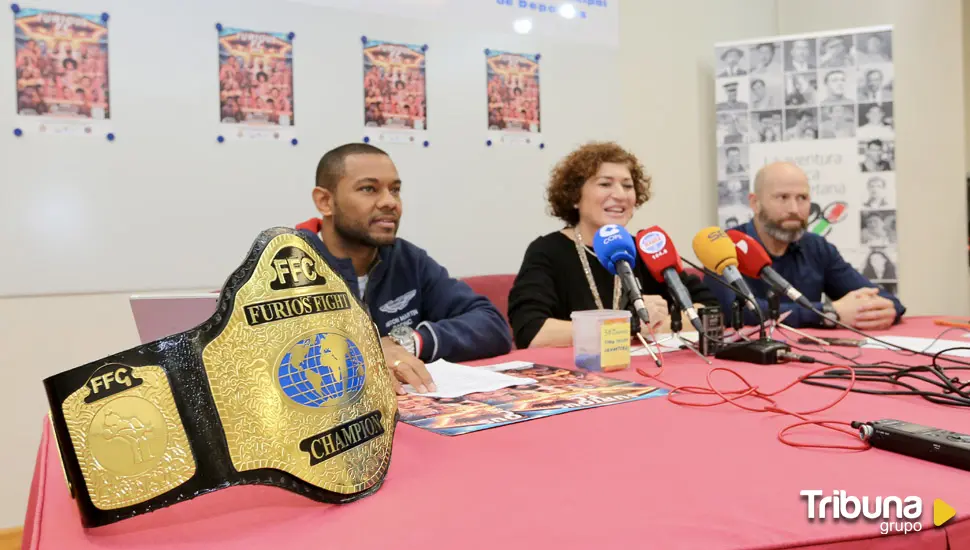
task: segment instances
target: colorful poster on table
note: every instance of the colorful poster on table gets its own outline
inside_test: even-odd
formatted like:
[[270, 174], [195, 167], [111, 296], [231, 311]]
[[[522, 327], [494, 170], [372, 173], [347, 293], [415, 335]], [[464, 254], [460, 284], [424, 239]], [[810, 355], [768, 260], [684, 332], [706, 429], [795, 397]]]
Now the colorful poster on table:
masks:
[[898, 292], [896, 208], [893, 31], [889, 25], [809, 34], [778, 36], [715, 45], [717, 176], [719, 224], [726, 229], [749, 221], [753, 214], [747, 203], [756, 172], [768, 163], [787, 160], [800, 166], [810, 178], [812, 204], [808, 230], [825, 237], [837, 247], [846, 260], [864, 275], [893, 294]]
[[541, 144], [541, 116], [540, 101], [539, 54], [520, 54], [486, 50], [487, 80], [487, 123], [489, 138], [492, 144], [506, 144], [537, 145]]
[[15, 10], [15, 79], [17, 95], [16, 110], [21, 131], [55, 134], [104, 136], [110, 129], [111, 112], [109, 99], [107, 14], [97, 15], [65, 13], [46, 10], [21, 8]]
[[219, 63], [220, 123], [227, 128], [221, 134], [227, 138], [242, 139], [289, 140], [295, 136], [293, 60], [293, 34], [258, 32], [218, 26], [219, 38]]
[[370, 40], [364, 38], [363, 43], [364, 97], [364, 118], [365, 136], [376, 142], [423, 143], [427, 122], [426, 81], [426, 46]]
[[574, 411], [647, 399], [667, 395], [669, 390], [611, 378], [586, 371], [577, 371], [542, 365], [535, 365], [524, 369], [502, 370], [503, 374], [537, 380], [535, 384], [524, 384], [490, 392], [474, 393], [457, 398], [432, 398], [411, 394], [399, 398], [399, 408], [402, 422], [443, 435], [454, 436]]

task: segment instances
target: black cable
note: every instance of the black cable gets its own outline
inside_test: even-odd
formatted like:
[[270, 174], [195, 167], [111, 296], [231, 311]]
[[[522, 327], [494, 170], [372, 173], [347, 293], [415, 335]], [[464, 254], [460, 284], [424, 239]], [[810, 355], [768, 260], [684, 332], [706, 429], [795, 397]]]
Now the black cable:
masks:
[[796, 343], [792, 343], [790, 333], [782, 327], [775, 329], [785, 334], [786, 338], [786, 343], [791, 347], [800, 351], [829, 354], [843, 360], [851, 363], [855, 366], [882, 365], [892, 365], [905, 368], [911, 366], [899, 363], [895, 363], [887, 361], [878, 363], [863, 364], [855, 360], [863, 354], [860, 346], [858, 353], [854, 357], [849, 357], [838, 352], [833, 349], [826, 349], [819, 345], [815, 345], [815, 347], [804, 347], [811, 344], [798, 345], [802, 342]]
[[[970, 346], [957, 346], [941, 350], [932, 355], [932, 365], [904, 365], [897, 363], [885, 362], [874, 364], [862, 364], [855, 360], [863, 353], [849, 357], [832, 350], [820, 349], [810, 349], [789, 343], [793, 349], [830, 354], [852, 364], [856, 383], [865, 382], [890, 385], [897, 389], [872, 389], [853, 386], [850, 391], [874, 395], [889, 395], [918, 396], [934, 404], [970, 407], [970, 381], [963, 382], [949, 371], [968, 371], [970, 367], [964, 366], [942, 366], [938, 362], [945, 353], [965, 349], [970, 350]], [[806, 384], [845, 391], [848, 386], [827, 382], [839, 380], [847, 382], [852, 379], [852, 373], [846, 367], [816, 358], [816, 363], [836, 367], [808, 377], [801, 381]], [[913, 383], [918, 381], [940, 391], [930, 391], [916, 387]], [[954, 329], [947, 329], [937, 336], [924, 351], [930, 347], [945, 334]], [[787, 331], [783, 331], [787, 339], [791, 338]], [[942, 360], [950, 361], [949, 357]]]
[[[853, 387], [850, 391], [858, 393], [887, 396], [897, 395], [902, 396], [919, 396], [932, 403], [937, 404], [970, 407], [970, 398], [942, 393], [923, 391], [902, 382], [896, 382], [895, 384], [901, 386], [906, 387], [908, 391], [878, 390]], [[846, 386], [842, 385], [820, 382], [815, 379], [820, 377], [813, 376], [802, 380], [802, 383], [810, 385], [845, 391]], [[857, 377], [857, 382], [861, 381], [878, 382], [888, 382], [883, 379], [867, 380]], [[837, 380], [844, 380], [846, 379], [838, 376]]]
[[[913, 355], [919, 355], [932, 357], [924, 351], [932, 345], [932, 343], [921, 351], [912, 350], [900, 345], [891, 343], [870, 335], [838, 320], [832, 319], [821, 311], [814, 307], [811, 307], [810, 310], [822, 317], [830, 320], [840, 327], [865, 337], [869, 340], [880, 343], [890, 348], [896, 348], [889, 350], [898, 353], [903, 352]], [[970, 363], [966, 362], [953, 360], [954, 362], [970, 366]], [[934, 344], [940, 338], [939, 336], [933, 340]], [[944, 330], [944, 334], [949, 331], [955, 328]]]
[[742, 298], [753, 306], [754, 310], [757, 312], [760, 323], [760, 340], [768, 340], [765, 329], [765, 321], [763, 313], [757, 302], [753, 298], [745, 293], [739, 291], [729, 283], [724, 280], [718, 275], [709, 269], [698, 265], [682, 257], [682, 261], [692, 267], [705, 273], [705, 279], [711, 278], [721, 285], [732, 291], [733, 293]]

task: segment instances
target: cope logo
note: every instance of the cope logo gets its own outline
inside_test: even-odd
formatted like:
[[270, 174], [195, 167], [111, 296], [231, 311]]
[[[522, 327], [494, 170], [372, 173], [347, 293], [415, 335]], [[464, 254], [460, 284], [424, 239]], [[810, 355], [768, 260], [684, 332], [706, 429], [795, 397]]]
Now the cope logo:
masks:
[[666, 245], [666, 237], [662, 232], [652, 231], [642, 236], [638, 243], [639, 249], [645, 253], [653, 255], [662, 251]]
[[613, 241], [623, 239], [619, 225], [613, 224], [609, 224], [601, 227], [598, 233], [602, 241], [602, 245], [605, 245]]
[[317, 262], [301, 249], [293, 246], [288, 246], [280, 249], [274, 257], [272, 264], [275, 276], [271, 281], [269, 286], [274, 290], [280, 290], [322, 285], [326, 284], [322, 267], [317, 265]]

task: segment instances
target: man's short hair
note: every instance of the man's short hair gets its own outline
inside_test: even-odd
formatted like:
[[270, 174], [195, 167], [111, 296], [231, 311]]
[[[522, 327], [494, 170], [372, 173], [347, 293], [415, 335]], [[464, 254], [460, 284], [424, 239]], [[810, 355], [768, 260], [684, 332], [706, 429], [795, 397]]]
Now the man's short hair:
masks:
[[344, 176], [344, 162], [347, 156], [358, 154], [367, 154], [389, 156], [386, 152], [379, 148], [365, 143], [348, 143], [333, 149], [324, 154], [317, 166], [315, 186], [334, 191], [339, 181]]
[[732, 152], [732, 151], [736, 152], [740, 154], [740, 149], [737, 147], [731, 146], [726, 149], [726, 154], [728, 154]]

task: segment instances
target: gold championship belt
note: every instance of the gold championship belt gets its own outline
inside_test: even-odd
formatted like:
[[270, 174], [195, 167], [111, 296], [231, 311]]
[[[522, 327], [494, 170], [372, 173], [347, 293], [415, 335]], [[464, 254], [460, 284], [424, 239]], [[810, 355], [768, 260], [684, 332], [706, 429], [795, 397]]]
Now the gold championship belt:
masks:
[[87, 528], [108, 524], [233, 485], [250, 484], [272, 485], [327, 503], [349, 503], [379, 489], [388, 469], [398, 411], [390, 373], [386, 367], [377, 329], [357, 298], [304, 235], [285, 227], [261, 232], [244, 263], [226, 280], [215, 313], [205, 322], [190, 330], [133, 348], [45, 379], [52, 424], [68, 483]]

